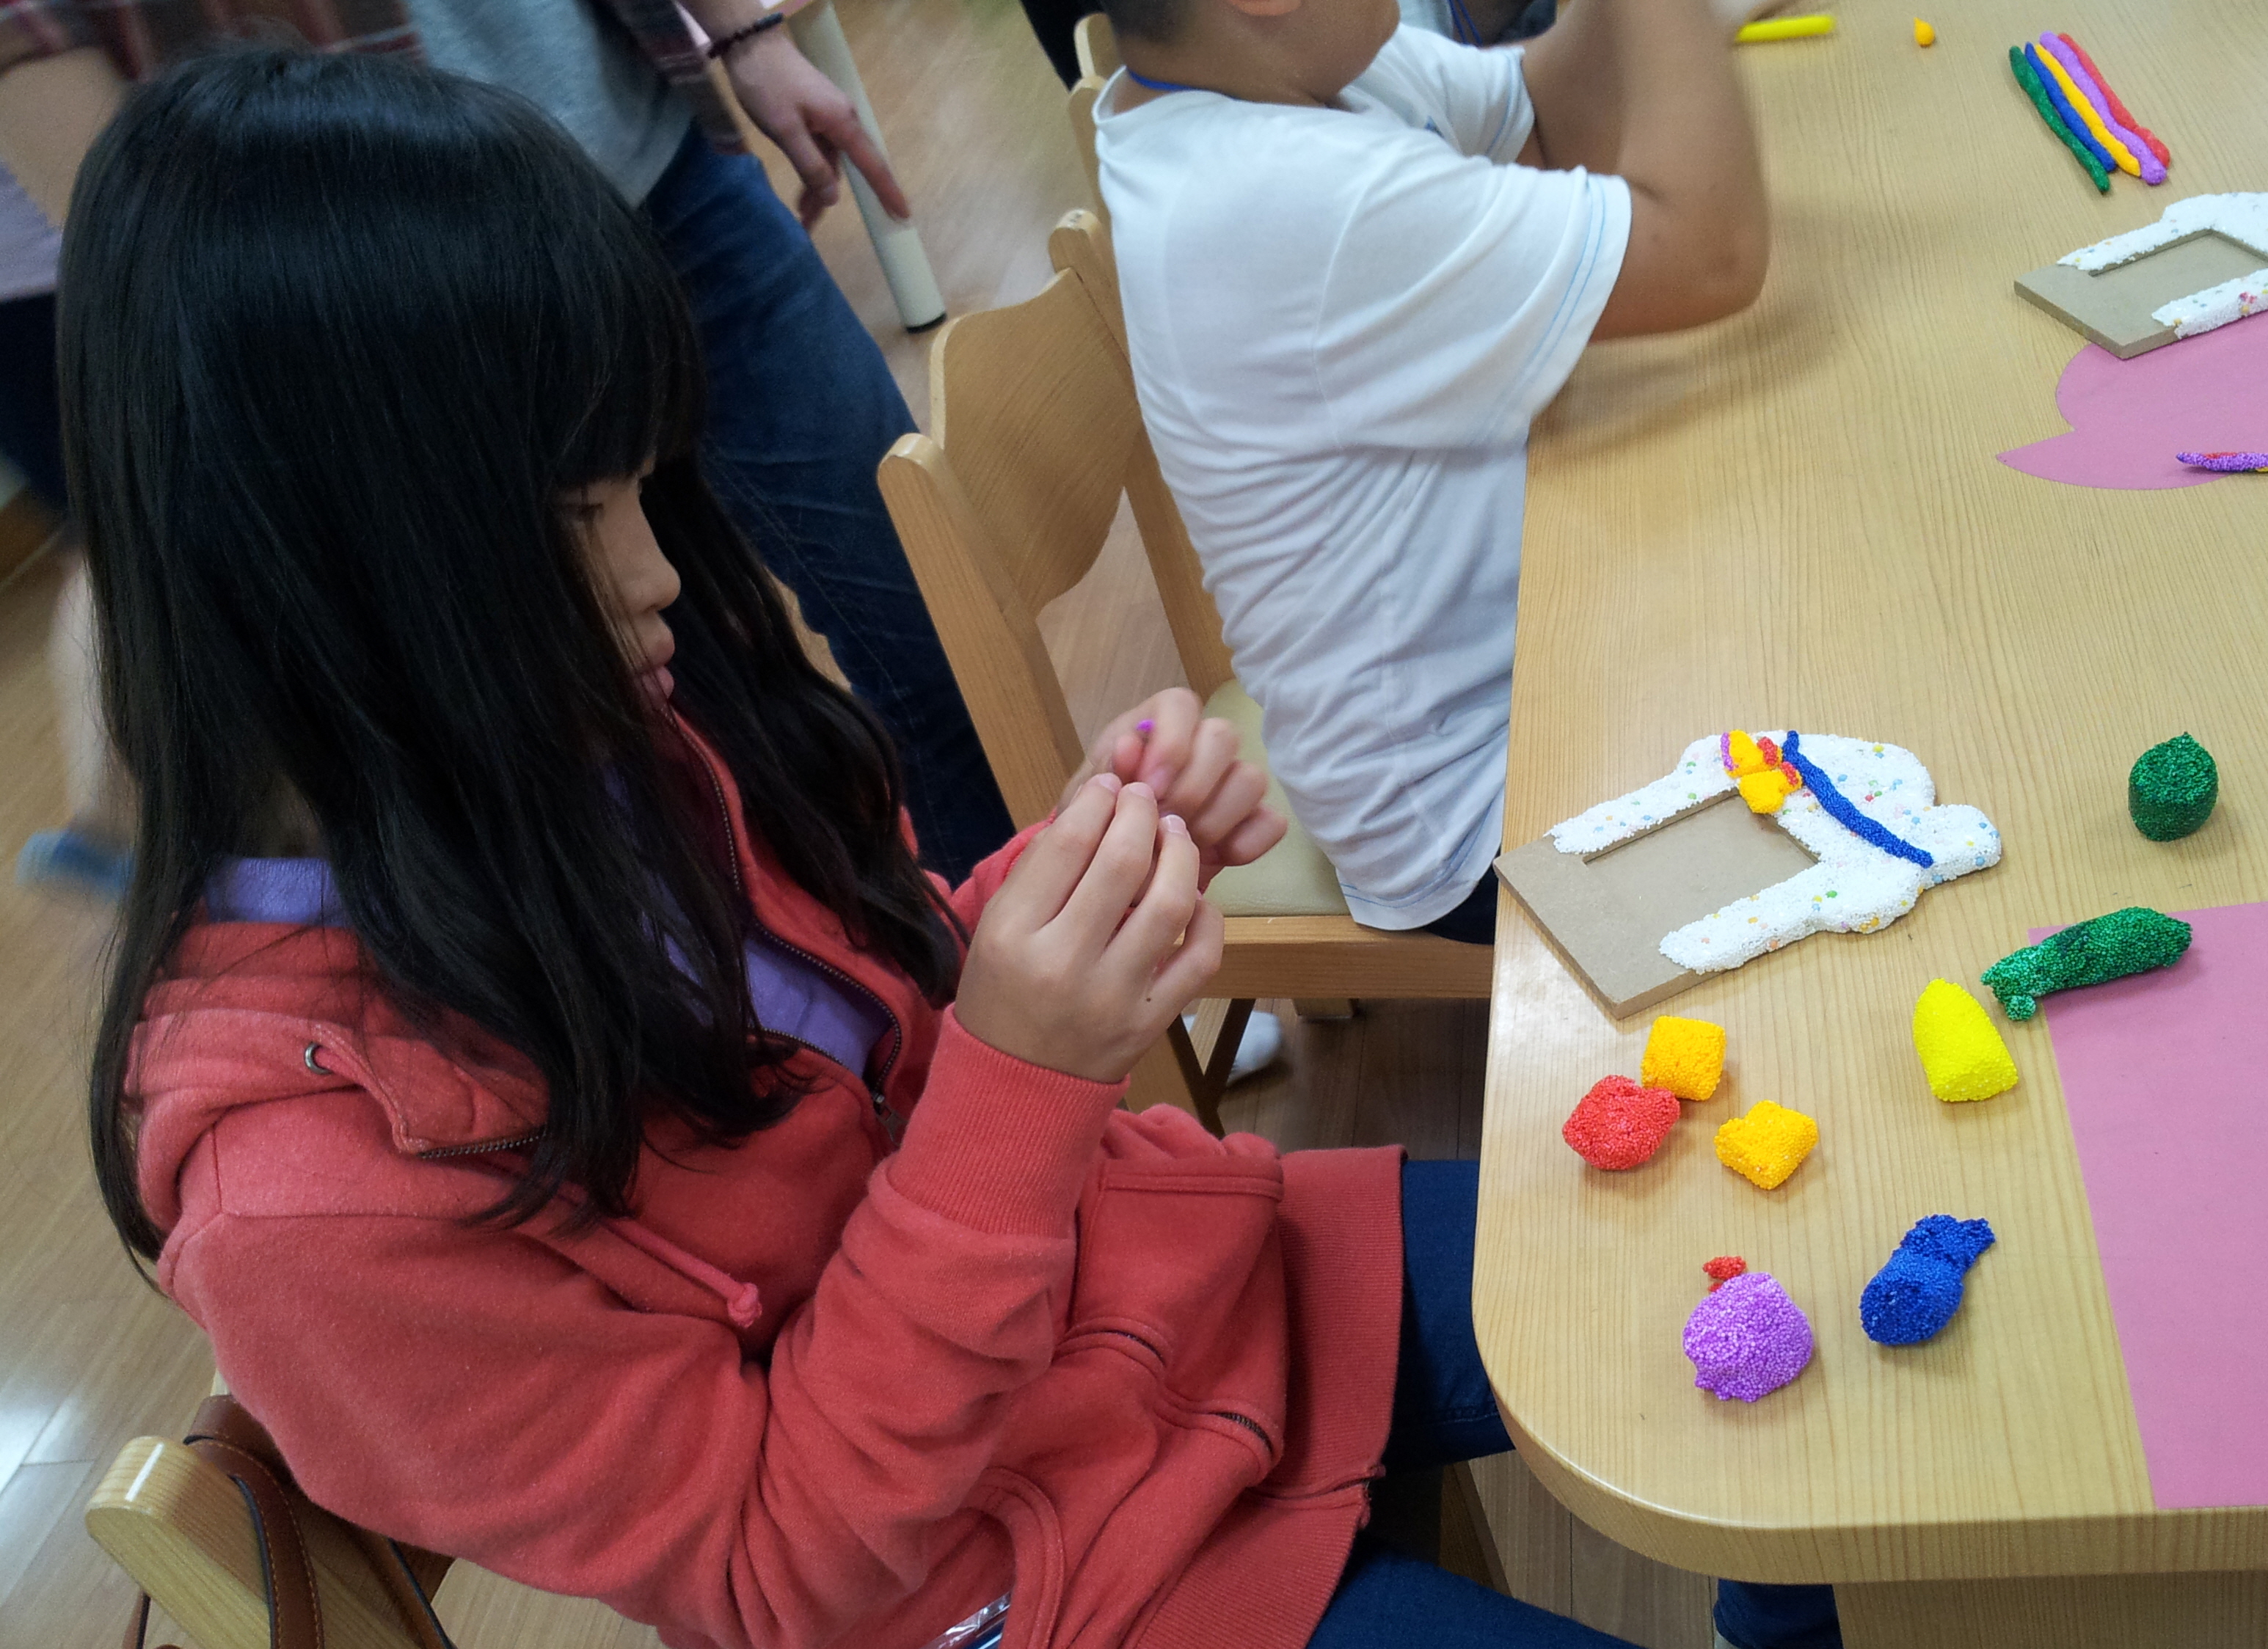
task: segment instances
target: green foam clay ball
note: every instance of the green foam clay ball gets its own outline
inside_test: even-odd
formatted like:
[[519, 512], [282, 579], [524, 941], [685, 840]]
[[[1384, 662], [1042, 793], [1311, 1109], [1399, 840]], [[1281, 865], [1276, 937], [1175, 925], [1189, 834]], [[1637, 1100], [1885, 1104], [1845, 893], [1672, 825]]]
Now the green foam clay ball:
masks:
[[2140, 833], [2153, 841], [2172, 841], [2191, 834], [2206, 823], [2219, 796], [2217, 767], [2211, 755], [2189, 734], [2184, 733], [2145, 750], [2130, 772], [2128, 801], [2131, 817]]

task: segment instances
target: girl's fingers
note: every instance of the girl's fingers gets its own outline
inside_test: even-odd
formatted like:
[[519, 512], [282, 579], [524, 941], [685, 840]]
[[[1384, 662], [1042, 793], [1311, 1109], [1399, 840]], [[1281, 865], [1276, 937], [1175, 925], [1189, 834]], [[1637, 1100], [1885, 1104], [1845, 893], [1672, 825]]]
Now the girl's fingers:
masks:
[[1137, 783], [1121, 788], [1116, 793], [1115, 812], [1077, 883], [1064, 901], [1058, 920], [1071, 928], [1075, 949], [1081, 957], [1099, 956], [1149, 880], [1159, 830], [1155, 798], [1146, 786]]
[[1267, 791], [1267, 776], [1257, 765], [1239, 761], [1232, 764], [1194, 814], [1186, 813], [1193, 836], [1202, 847], [1212, 848], [1226, 839], [1262, 802]]
[[1213, 855], [1222, 865], [1240, 865], [1254, 862], [1277, 845], [1288, 831], [1288, 821], [1271, 807], [1261, 806], [1254, 808], [1248, 816], [1213, 847]]
[[1200, 899], [1187, 922], [1180, 946], [1159, 969], [1148, 992], [1152, 1010], [1163, 1010], [1158, 1020], [1160, 1032], [1204, 992], [1206, 986], [1218, 971], [1222, 957], [1226, 922], [1218, 909]]
[[1145, 988], [1161, 960], [1171, 951], [1190, 919], [1198, 901], [1199, 854], [1184, 822], [1174, 815], [1162, 818], [1157, 838], [1156, 864], [1141, 894], [1111, 942], [1105, 964], [1137, 991]]
[[1195, 695], [1185, 689], [1176, 689], [1159, 695], [1143, 707], [1152, 726], [1145, 740], [1145, 750], [1138, 777], [1159, 795], [1164, 796], [1189, 762], [1203, 710]]
[[1115, 818], [1121, 782], [1107, 773], [1090, 778], [1058, 811], [1054, 821], [1032, 841], [987, 909], [988, 912], [1005, 903], [1025, 929], [1034, 931], [1057, 917], [1086, 873]]
[[1103, 759], [1096, 763], [1100, 768], [1112, 772], [1123, 782], [1134, 782], [1139, 778], [1146, 747], [1145, 736], [1135, 728], [1130, 727], [1118, 732], [1109, 744]]
[[1213, 794], [1237, 763], [1241, 754], [1241, 736], [1233, 726], [1224, 720], [1216, 718], [1202, 720], [1194, 732], [1189, 756], [1167, 788], [1160, 791], [1161, 806], [1192, 821], [1192, 830]]

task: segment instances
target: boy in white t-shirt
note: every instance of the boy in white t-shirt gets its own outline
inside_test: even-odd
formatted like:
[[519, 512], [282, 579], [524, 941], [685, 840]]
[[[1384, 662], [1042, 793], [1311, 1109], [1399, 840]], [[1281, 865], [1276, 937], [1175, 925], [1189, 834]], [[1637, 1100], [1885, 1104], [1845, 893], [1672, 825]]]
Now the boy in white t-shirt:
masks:
[[1593, 338], [1671, 330], [1729, 315], [1752, 301], [1764, 276], [1769, 230], [1754, 140], [1731, 67], [1729, 32], [1706, 0], [1574, 0], [1558, 25], [1521, 50], [1474, 50], [1397, 24], [1395, 0], [1108, 0], [1126, 68], [1098, 105], [1098, 147], [1138, 387], [1151, 436], [1205, 568], [1242, 683], [1262, 707], [1267, 753], [1299, 818], [1332, 860], [1353, 916], [1365, 924], [1491, 942], [1496, 903], [1488, 868], [1500, 843], [1528, 428]]

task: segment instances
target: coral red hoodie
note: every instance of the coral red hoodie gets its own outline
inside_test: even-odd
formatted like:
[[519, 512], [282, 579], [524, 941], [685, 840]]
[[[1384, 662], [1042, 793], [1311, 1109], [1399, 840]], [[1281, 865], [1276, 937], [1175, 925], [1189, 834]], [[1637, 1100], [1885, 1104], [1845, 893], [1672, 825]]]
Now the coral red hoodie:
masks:
[[[570, 1233], [555, 1210], [512, 1229], [476, 1224], [545, 1115], [540, 1084], [516, 1052], [468, 1035], [446, 1054], [382, 999], [348, 931], [215, 923], [193, 929], [149, 1000], [136, 1046], [141, 1194], [166, 1237], [158, 1279], [211, 1337], [220, 1370], [318, 1501], [350, 1520], [548, 1590], [599, 1597], [678, 1645], [920, 1645], [1013, 1585], [1005, 1645], [1295, 1647], [1306, 1643], [1339, 1576], [1383, 1447], [1394, 1380], [1400, 1292], [1398, 1152], [1278, 1152], [1253, 1136], [1215, 1140], [1177, 1110], [1118, 1111], [1119, 1090], [1023, 1064], [975, 1040], [886, 965], [850, 946], [836, 917], [789, 881], [744, 827], [734, 787], [718, 774], [753, 912], [766, 931], [871, 993], [894, 1021], [873, 1056], [878, 1087], [814, 1050], [791, 1063], [810, 1091], [784, 1121], [728, 1149], [658, 1130], [640, 1162], [636, 1216]], [[984, 864], [953, 901], [971, 924], [1029, 834]]]

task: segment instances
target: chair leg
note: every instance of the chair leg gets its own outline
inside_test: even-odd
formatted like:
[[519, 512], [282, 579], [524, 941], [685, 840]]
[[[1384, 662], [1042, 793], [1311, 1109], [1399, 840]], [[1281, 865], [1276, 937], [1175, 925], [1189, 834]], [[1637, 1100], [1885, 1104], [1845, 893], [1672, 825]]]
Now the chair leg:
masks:
[[1201, 1123], [1218, 1137], [1226, 1132], [1219, 1111], [1219, 1098], [1226, 1086], [1233, 1060], [1256, 1004], [1252, 998], [1229, 1000], [1207, 1054], [1201, 1058], [1187, 1027], [1176, 1020], [1167, 1033]]
[[1356, 1012], [1355, 1001], [1341, 998], [1300, 998], [1293, 1001], [1295, 1014], [1303, 1020], [1341, 1020], [1351, 1019]]

